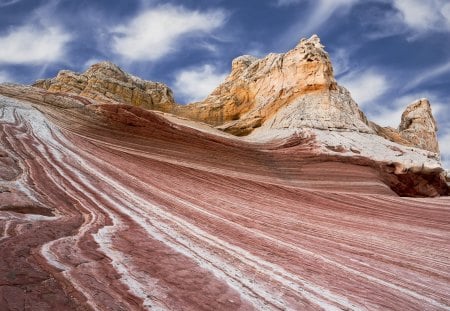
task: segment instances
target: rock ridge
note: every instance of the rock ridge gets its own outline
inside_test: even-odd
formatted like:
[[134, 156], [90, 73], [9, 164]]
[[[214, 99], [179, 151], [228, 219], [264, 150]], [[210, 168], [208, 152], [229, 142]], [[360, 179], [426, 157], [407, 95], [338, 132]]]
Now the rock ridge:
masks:
[[173, 110], [175, 103], [173, 96], [172, 90], [162, 83], [149, 81], [144, 80], [126, 73], [116, 65], [110, 62], [102, 62], [93, 65], [85, 72], [81, 74], [66, 70], [61, 70], [55, 78], [36, 81], [32, 86], [43, 88], [51, 92], [58, 92], [74, 94], [93, 99], [99, 101], [109, 103], [125, 103], [151, 110], [158, 110], [167, 112]]
[[[171, 89], [163, 83], [143, 80], [129, 74], [110, 62], [104, 62], [93, 65], [85, 72], [80, 74], [65, 70], [59, 72], [55, 78], [37, 81], [34, 86], [47, 91], [43, 93], [32, 88], [14, 87], [4, 88], [3, 93], [9, 93], [21, 98], [27, 97], [37, 100], [41, 98], [46, 103], [69, 106], [76, 105], [78, 100], [84, 99], [88, 104], [127, 104], [150, 110], [160, 111], [193, 121], [206, 123], [215, 128], [237, 136], [249, 136], [250, 141], [260, 138], [266, 141], [275, 138], [292, 135], [303, 129], [313, 129], [321, 131], [362, 133], [381, 137], [395, 143], [429, 151], [421, 164], [428, 163], [428, 159], [437, 162], [429, 167], [440, 166], [436, 123], [433, 117], [429, 100], [421, 99], [409, 105], [403, 114], [400, 125], [397, 129], [381, 126], [369, 121], [347, 89], [339, 85], [334, 76], [331, 61], [318, 36], [314, 35], [308, 39], [303, 39], [290, 51], [278, 54], [272, 53], [262, 58], [246, 55], [235, 58], [232, 62], [230, 74], [205, 100], [185, 105], [176, 104]], [[421, 166], [419, 162], [404, 163], [402, 155], [398, 155], [398, 162], [407, 168]], [[364, 145], [351, 144], [353, 149], [362, 150]], [[385, 143], [390, 148], [398, 148], [389, 143]], [[325, 145], [329, 139], [320, 142]]]

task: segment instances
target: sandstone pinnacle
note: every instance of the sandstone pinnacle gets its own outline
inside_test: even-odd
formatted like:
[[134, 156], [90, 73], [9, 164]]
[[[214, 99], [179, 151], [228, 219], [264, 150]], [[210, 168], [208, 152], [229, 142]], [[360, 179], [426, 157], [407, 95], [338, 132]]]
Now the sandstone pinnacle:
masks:
[[428, 99], [423, 98], [416, 101], [409, 105], [403, 113], [401, 118], [401, 122], [398, 129], [401, 136], [412, 143], [417, 147], [439, 153], [439, 147], [436, 133], [437, 129], [436, 122], [433, 116], [430, 103], [429, 103]]

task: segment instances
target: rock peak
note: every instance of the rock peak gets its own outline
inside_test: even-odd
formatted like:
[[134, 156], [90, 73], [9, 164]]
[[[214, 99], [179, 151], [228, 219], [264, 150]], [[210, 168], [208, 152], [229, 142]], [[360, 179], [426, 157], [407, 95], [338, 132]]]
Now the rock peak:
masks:
[[247, 135], [259, 127], [276, 129], [287, 128], [291, 129], [305, 127], [323, 129], [353, 130], [370, 133], [374, 131], [367, 125], [367, 120], [356, 104], [351, 98], [347, 90], [338, 86], [333, 74], [333, 70], [329, 56], [316, 34], [308, 39], [302, 39], [299, 44], [289, 51], [279, 54], [272, 53], [260, 59], [252, 56], [244, 55], [233, 60], [231, 73], [222, 84], [217, 87], [203, 102], [189, 105], [190, 111], [186, 111], [185, 116], [209, 123], [235, 135]]
[[308, 45], [312, 45], [316, 48], [320, 49], [324, 49], [325, 47], [326, 46], [322, 45], [320, 38], [317, 34], [313, 34], [309, 39], [305, 38], [302, 38], [299, 43], [298, 46], [302, 45], [303, 46]]
[[439, 153], [439, 148], [437, 136], [437, 129], [436, 122], [433, 116], [431, 106], [429, 100], [425, 98], [422, 98], [410, 104], [405, 110], [402, 115], [400, 124], [398, 129], [401, 136], [411, 142], [416, 146], [423, 149]]

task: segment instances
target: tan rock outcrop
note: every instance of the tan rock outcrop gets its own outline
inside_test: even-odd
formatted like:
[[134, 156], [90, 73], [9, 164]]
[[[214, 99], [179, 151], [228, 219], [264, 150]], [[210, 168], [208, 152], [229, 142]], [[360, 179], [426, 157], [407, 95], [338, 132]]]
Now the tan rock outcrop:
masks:
[[436, 132], [437, 130], [436, 122], [433, 116], [430, 104], [427, 99], [419, 99], [408, 106], [402, 115], [400, 124], [398, 129], [401, 137], [410, 142], [417, 147], [439, 153], [439, 146]]
[[343, 129], [367, 132], [374, 132], [369, 126], [367, 120], [351, 97], [347, 90], [337, 85], [333, 75], [333, 69], [328, 55], [324, 50], [319, 38], [315, 35], [308, 39], [302, 39], [294, 49], [283, 54], [270, 54], [261, 60], [251, 56], [242, 56], [235, 59], [232, 64], [232, 71], [223, 84], [216, 88], [203, 102], [191, 104], [177, 111], [179, 115], [209, 123], [235, 135], [247, 135], [255, 128], [262, 126], [273, 128], [290, 128], [307, 127], [323, 129]]
[[147, 109], [158, 110], [167, 112], [172, 111], [175, 104], [172, 92], [165, 84], [157, 82], [146, 81], [126, 73], [117, 66], [109, 62], [102, 62], [92, 66], [85, 72], [81, 74], [76, 73], [66, 70], [60, 71], [54, 79], [40, 80], [36, 81], [33, 85], [34, 86], [46, 89], [51, 92], [71, 93], [103, 102], [116, 102], [129, 104]]

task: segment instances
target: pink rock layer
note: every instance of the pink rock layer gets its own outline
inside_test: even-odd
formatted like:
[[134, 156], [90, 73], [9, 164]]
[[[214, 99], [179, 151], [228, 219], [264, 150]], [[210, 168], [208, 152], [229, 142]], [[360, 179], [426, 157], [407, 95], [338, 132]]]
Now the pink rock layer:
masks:
[[343, 310], [450, 310], [450, 201], [449, 197], [431, 198], [403, 198], [394, 193], [395, 185], [406, 189], [411, 180], [400, 180], [378, 166], [363, 159], [348, 160], [316, 155], [314, 141], [292, 140], [263, 144], [253, 144], [210, 134], [172, 123], [157, 114], [123, 106], [91, 106], [88, 110], [79, 108], [66, 109], [41, 105], [35, 106], [0, 96], [0, 310]]

